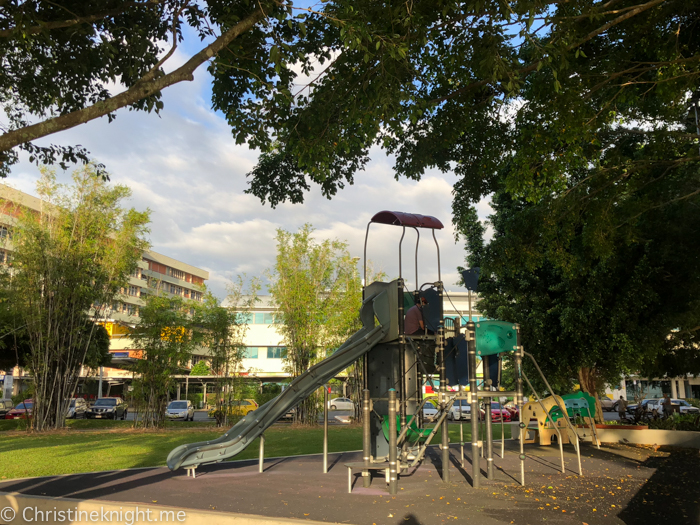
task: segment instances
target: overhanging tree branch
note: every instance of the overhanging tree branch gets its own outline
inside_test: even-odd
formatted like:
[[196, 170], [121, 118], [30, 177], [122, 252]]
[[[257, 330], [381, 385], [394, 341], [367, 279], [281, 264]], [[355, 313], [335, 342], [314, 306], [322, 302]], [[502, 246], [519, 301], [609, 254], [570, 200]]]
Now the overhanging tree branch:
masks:
[[238, 37], [251, 29], [266, 16], [259, 6], [258, 8], [220, 36], [213, 42], [194, 55], [181, 67], [169, 73], [152, 80], [145, 81], [141, 80], [125, 91], [115, 96], [80, 110], [76, 111], [29, 126], [7, 132], [0, 136], [0, 151], [7, 151], [17, 146], [54, 133], [68, 129], [106, 115], [154, 94], [167, 87], [183, 81], [192, 81], [194, 72], [200, 65], [215, 56], [231, 42]]

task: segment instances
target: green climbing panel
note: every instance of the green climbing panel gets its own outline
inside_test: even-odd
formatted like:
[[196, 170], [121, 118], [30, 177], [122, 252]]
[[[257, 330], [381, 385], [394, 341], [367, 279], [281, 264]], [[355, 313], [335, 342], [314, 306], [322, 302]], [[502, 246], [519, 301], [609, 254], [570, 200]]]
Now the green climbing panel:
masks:
[[497, 354], [504, 352], [511, 352], [517, 350], [517, 328], [515, 324], [494, 320], [476, 322], [476, 352], [478, 356], [487, 356]]

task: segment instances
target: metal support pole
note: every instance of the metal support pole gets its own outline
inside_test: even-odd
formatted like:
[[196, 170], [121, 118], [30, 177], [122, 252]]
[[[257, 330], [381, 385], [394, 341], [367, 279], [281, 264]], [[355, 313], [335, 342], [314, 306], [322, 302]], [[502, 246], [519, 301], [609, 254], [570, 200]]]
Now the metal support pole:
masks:
[[[406, 352], [406, 341], [404, 333], [405, 328], [404, 323], [404, 304], [403, 300], [404, 296], [404, 284], [403, 279], [398, 278], [398, 305], [399, 343], [399, 358], [400, 388], [400, 427], [402, 431], [406, 427], [407, 417], [406, 384], [406, 370], [405, 366]], [[402, 456], [406, 448], [405, 441], [402, 446]]]
[[324, 429], [323, 452], [323, 472], [324, 474], [328, 472], [328, 405], [329, 401], [328, 388], [325, 384], [323, 387], [324, 391]]
[[[485, 429], [487, 472], [487, 479], [493, 480], [494, 476], [493, 469], [493, 450], [492, 427], [491, 396], [486, 399]], [[490, 392], [492, 384], [489, 373], [489, 356], [483, 356], [482, 361], [484, 384], [486, 390]]]
[[[370, 391], [366, 388], [363, 392], [363, 461], [366, 465], [370, 463], [370, 450], [371, 440], [370, 417]], [[363, 487], [368, 488], [370, 485], [370, 470], [362, 470], [363, 483]]]
[[396, 398], [396, 391], [392, 387], [388, 393], [389, 411], [388, 409], [389, 425], [389, 490], [390, 494], [395, 495], [398, 489], [397, 477], [398, 473], [397, 464], [397, 449]]
[[460, 439], [461, 459], [461, 466], [464, 470], [464, 443], [463, 428], [463, 424], [460, 417]]
[[[444, 321], [441, 317], [437, 333], [437, 342], [440, 364], [440, 395], [441, 409], [445, 412], [447, 405], [446, 392], [447, 390], [445, 364], [444, 351]], [[441, 428], [442, 468], [442, 481], [448, 484], [450, 480], [449, 467], [450, 456], [449, 447], [449, 427], [447, 418], [444, 418]], [[438, 283], [438, 290], [440, 299], [442, 302], [442, 283]]]
[[520, 345], [520, 334], [518, 329], [517, 334], [517, 342], [518, 348], [514, 355], [516, 375], [515, 387], [516, 389], [516, 402], [520, 420], [519, 424], [520, 436], [519, 441], [520, 455], [519, 453], [521, 476], [521, 485], [525, 486], [525, 470], [524, 465], [525, 459], [524, 446], [525, 432], [526, 424], [523, 419], [523, 396], [522, 363], [523, 351]]
[[265, 438], [264, 434], [261, 434], [260, 438], [259, 455], [259, 473], [263, 473], [264, 469], [264, 454]]
[[503, 412], [503, 407], [499, 399], [498, 403], [499, 405], [499, 411], [501, 415], [501, 449], [501, 458], [503, 458], [505, 453], [504, 421]]
[[104, 396], [102, 396], [103, 381], [104, 370], [102, 366], [100, 366], [99, 371], [98, 395], [98, 399], [100, 399]]
[[465, 326], [468, 333], [468, 367], [471, 403], [471, 430], [472, 434], [471, 438], [472, 448], [472, 479], [474, 488], [480, 488], [480, 454], [478, 442], [479, 434], [479, 406], [477, 392], [476, 361], [475, 324], [471, 319], [471, 311], [470, 314], [470, 319]]

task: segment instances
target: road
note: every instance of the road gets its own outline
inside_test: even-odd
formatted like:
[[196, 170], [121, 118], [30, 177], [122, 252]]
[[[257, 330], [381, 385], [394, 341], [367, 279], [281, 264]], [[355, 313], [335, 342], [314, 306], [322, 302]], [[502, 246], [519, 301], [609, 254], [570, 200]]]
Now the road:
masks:
[[[329, 411], [329, 423], [339, 423], [345, 421], [348, 417], [352, 416], [352, 411], [346, 410], [337, 410], [335, 411]], [[194, 421], [197, 422], [214, 421], [214, 418], [209, 417], [207, 411], [202, 409], [203, 410], [196, 410], [194, 414]], [[135, 415], [133, 412], [129, 412], [126, 419], [133, 422]], [[323, 422], [323, 414], [320, 415], [319, 422]]]

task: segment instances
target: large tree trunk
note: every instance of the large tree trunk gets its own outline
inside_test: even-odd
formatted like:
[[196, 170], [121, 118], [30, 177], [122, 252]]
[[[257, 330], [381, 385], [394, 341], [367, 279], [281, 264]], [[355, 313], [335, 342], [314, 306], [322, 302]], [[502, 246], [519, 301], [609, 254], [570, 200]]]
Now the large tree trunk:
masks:
[[603, 423], [604, 420], [602, 407], [597, 390], [598, 379], [597, 375], [597, 371], [595, 368], [583, 367], [578, 372], [580, 386], [582, 391], [587, 393], [594, 397], [596, 405], [595, 408], [595, 419], [596, 423]]

